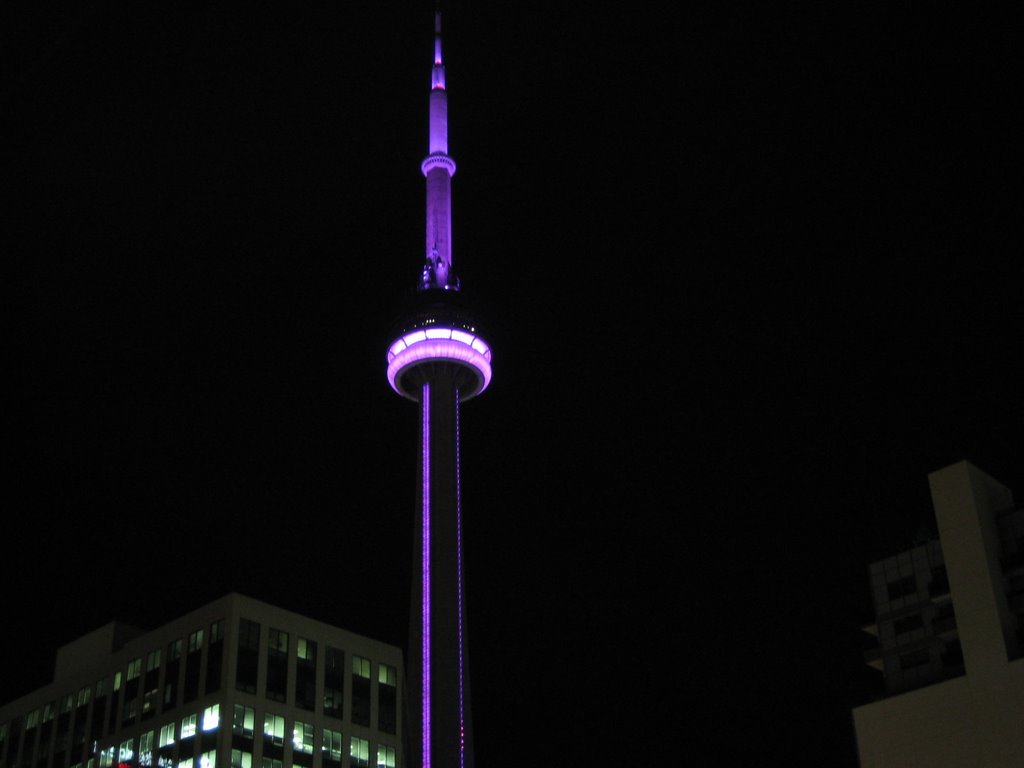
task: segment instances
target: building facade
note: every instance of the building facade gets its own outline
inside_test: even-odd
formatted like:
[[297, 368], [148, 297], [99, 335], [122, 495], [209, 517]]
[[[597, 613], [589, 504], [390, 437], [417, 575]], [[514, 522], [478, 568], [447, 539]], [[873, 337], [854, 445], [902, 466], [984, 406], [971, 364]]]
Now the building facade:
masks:
[[59, 649], [52, 683], [0, 708], [0, 768], [118, 768], [160, 766], [164, 768], [266, 768], [400, 768], [405, 765], [402, 746], [404, 675], [401, 649], [233, 593], [148, 633], [119, 623], [111, 623]]
[[884, 672], [887, 697], [853, 710], [861, 766], [867, 768], [898, 766], [1018, 766], [1024, 764], [1024, 509], [1015, 509], [1010, 490], [968, 462], [961, 462], [928, 475], [940, 538], [869, 566], [877, 622], [867, 629], [878, 637], [878, 646], [867, 653], [867, 663]]

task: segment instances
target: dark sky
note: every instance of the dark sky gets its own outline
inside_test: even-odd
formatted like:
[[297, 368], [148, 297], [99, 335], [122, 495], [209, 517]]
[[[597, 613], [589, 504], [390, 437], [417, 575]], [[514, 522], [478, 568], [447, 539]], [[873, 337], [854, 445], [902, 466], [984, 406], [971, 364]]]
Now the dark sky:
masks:
[[[496, 357], [493, 387], [463, 409], [464, 492], [477, 756], [483, 766], [521, 765], [523, 754], [562, 754], [570, 764], [683, 752], [731, 762], [775, 752], [817, 764], [855, 764], [850, 710], [879, 684], [862, 662], [859, 626], [869, 618], [866, 563], [905, 548], [932, 520], [926, 473], [966, 457], [1024, 495], [1020, 235], [1009, 168], [1010, 25], [906, 11], [611, 9], [520, 3], [501, 9], [463, 1], [448, 4], [446, 39], [454, 180], [454, 257], [465, 287], [480, 305]], [[115, 618], [153, 626], [233, 590], [400, 644], [405, 635], [415, 477], [415, 407], [392, 394], [383, 375], [388, 333], [421, 265], [431, 5], [377, 3], [267, 12], [100, 6], [67, 12], [4, 8], [0, 19], [5, 206], [3, 282], [7, 314], [0, 571], [7, 617], [0, 647], [0, 701], [47, 682], [56, 646]]]

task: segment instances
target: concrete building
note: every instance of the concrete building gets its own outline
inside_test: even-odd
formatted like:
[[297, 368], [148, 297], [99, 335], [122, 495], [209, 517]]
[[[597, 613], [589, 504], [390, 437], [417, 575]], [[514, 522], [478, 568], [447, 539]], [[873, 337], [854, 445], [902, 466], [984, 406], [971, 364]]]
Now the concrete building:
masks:
[[403, 663], [400, 649], [234, 593], [149, 632], [113, 622], [59, 649], [52, 683], [0, 708], [0, 768], [106, 768], [126, 766], [192, 768], [282, 768], [295, 765], [316, 768], [400, 768], [405, 765], [402, 744]]
[[862, 768], [908, 766], [996, 768], [1024, 765], [1024, 510], [1014, 508], [1011, 491], [968, 462], [961, 462], [928, 475], [940, 538], [869, 566], [877, 619], [872, 628], [879, 638], [879, 647], [868, 654], [868, 663], [884, 672], [888, 697], [855, 709], [853, 713]]

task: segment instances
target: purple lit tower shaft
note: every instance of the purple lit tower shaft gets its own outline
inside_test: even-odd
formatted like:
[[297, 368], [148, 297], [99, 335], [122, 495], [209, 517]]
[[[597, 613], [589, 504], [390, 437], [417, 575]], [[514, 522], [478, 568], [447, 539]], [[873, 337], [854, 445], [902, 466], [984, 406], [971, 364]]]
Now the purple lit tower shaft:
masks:
[[414, 312], [403, 320], [403, 328], [388, 350], [388, 379], [396, 392], [419, 403], [420, 427], [417, 515], [414, 539], [414, 567], [411, 601], [408, 704], [408, 765], [426, 768], [472, 768], [474, 764], [471, 735], [460, 487], [459, 404], [483, 391], [491, 380], [491, 353], [459, 297], [459, 285], [451, 265], [451, 179], [456, 166], [447, 153], [447, 99], [441, 50], [440, 17], [437, 13], [430, 99], [429, 153], [421, 165], [426, 181], [426, 255]]

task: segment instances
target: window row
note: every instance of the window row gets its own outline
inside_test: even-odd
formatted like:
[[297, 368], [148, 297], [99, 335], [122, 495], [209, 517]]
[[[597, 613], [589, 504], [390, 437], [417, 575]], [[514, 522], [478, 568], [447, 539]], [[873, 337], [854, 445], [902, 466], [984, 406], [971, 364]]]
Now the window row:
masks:
[[[370, 659], [353, 654], [347, 669], [345, 651], [328, 645], [321, 650], [316, 640], [299, 636], [292, 638], [288, 632], [274, 627], [267, 627], [264, 653], [261, 658], [261, 624], [242, 617], [239, 622], [235, 685], [238, 690], [283, 703], [293, 703], [297, 708], [341, 719], [345, 717], [346, 680], [350, 686], [351, 709], [347, 716], [353, 724], [369, 726], [371, 717], [371, 689], [373, 664]], [[381, 662], [377, 666], [378, 730], [396, 734], [398, 667]], [[294, 659], [294, 681], [289, 682], [290, 662]], [[322, 692], [318, 701], [318, 681]]]

